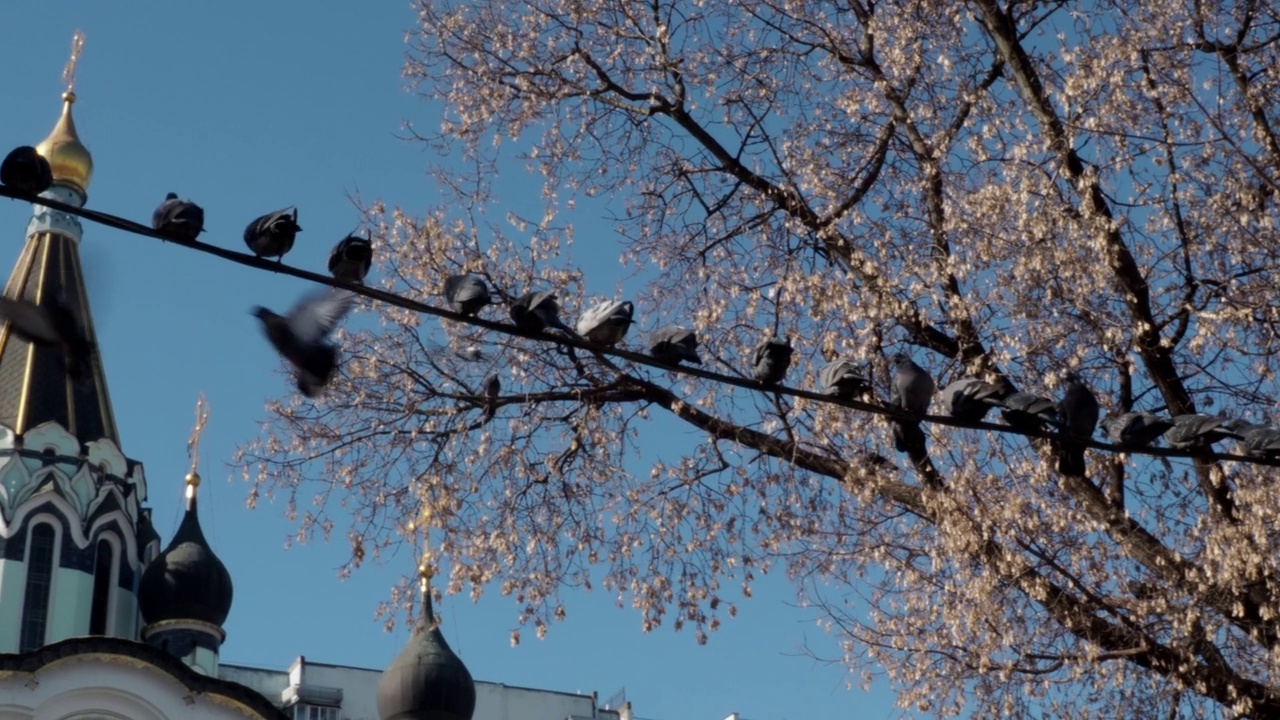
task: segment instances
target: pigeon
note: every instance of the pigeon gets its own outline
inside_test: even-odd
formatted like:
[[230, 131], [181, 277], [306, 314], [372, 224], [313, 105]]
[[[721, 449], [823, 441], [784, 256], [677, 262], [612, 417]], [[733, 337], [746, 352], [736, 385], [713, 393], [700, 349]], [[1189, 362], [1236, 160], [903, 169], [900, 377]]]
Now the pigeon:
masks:
[[33, 146], [19, 146], [10, 152], [0, 164], [0, 184], [33, 195], [38, 195], [49, 188], [53, 181], [51, 167], [47, 159], [40, 155]]
[[751, 373], [756, 380], [765, 385], [774, 385], [780, 383], [785, 376], [790, 364], [793, 350], [788, 337], [786, 340], [770, 339], [755, 348], [752, 352], [750, 360]]
[[[925, 414], [937, 386], [928, 372], [915, 363], [904, 353], [898, 352], [890, 360], [890, 366], [893, 370], [890, 382], [889, 395], [889, 404], [912, 415], [921, 416]], [[920, 420], [902, 420], [894, 419], [894, 438], [896, 450], [914, 455], [923, 454], [925, 445], [925, 435], [919, 426]]]
[[370, 270], [372, 261], [372, 248], [370, 239], [352, 234], [351, 233], [335, 245], [330, 254], [328, 261], [328, 268], [333, 277], [339, 281], [357, 284], [362, 284]]
[[1147, 447], [1176, 425], [1174, 420], [1146, 412], [1128, 412], [1117, 415], [1108, 415], [1100, 423], [1110, 439], [1117, 445], [1124, 447]]
[[296, 207], [279, 210], [256, 218], [248, 224], [244, 232], [244, 242], [257, 257], [276, 257], [278, 262], [282, 262], [283, 255], [289, 252], [293, 247], [297, 233], [303, 229], [297, 223], [298, 211]]
[[1198, 449], [1207, 450], [1215, 443], [1226, 438], [1243, 439], [1237, 428], [1237, 421], [1217, 416], [1202, 414], [1183, 414], [1172, 417], [1172, 426], [1163, 435], [1171, 448], [1182, 449]]
[[550, 327], [558, 328], [572, 333], [573, 331], [559, 319], [559, 307], [556, 295], [548, 291], [530, 291], [519, 298], [510, 306], [510, 316], [514, 324], [523, 331], [535, 333]]
[[486, 358], [486, 356], [478, 345], [471, 345], [460, 349], [456, 353], [457, 356], [465, 360], [472, 362], [478, 362]]
[[1093, 394], [1076, 373], [1072, 372], [1066, 375], [1063, 395], [1058, 406], [1063, 432], [1074, 440], [1061, 442], [1058, 466], [1058, 471], [1063, 474], [1082, 477], [1086, 471], [1084, 460], [1085, 446], [1077, 441], [1091, 438], [1099, 421], [1100, 408]]
[[871, 389], [871, 382], [867, 373], [852, 362], [845, 359], [838, 359], [824, 366], [819, 372], [819, 393], [847, 400], [863, 395]]
[[170, 192], [153, 213], [152, 226], [157, 232], [171, 239], [192, 243], [203, 230], [204, 214], [203, 209], [191, 201], [179, 199], [176, 193]]
[[485, 281], [479, 276], [472, 274], [454, 275], [446, 277], [444, 284], [444, 295], [449, 305], [454, 311], [466, 316], [474, 316], [491, 302], [491, 293]]
[[496, 373], [491, 373], [482, 381], [482, 385], [484, 397], [491, 400], [497, 397], [501, 390], [501, 386], [500, 379]]
[[481, 385], [483, 394], [485, 401], [485, 414], [487, 418], [492, 418], [496, 410], [496, 400], [501, 391], [501, 383], [497, 373], [491, 373], [484, 378]]
[[943, 403], [951, 416], [969, 422], [983, 421], [991, 408], [999, 404], [1001, 400], [1012, 393], [1012, 387], [1003, 377], [999, 383], [989, 383], [973, 377], [963, 377], [947, 385], [941, 392]]
[[673, 324], [658, 328], [651, 333], [649, 351], [652, 356], [660, 362], [670, 365], [677, 365], [682, 361], [700, 365], [701, 361], [697, 351], [698, 341], [694, 330]]
[[1047, 424], [1060, 428], [1061, 424], [1057, 404], [1049, 399], [1032, 393], [1013, 392], [1000, 401], [1002, 417], [1009, 426], [1023, 430], [1043, 430]]
[[608, 346], [612, 346], [620, 342], [633, 322], [634, 305], [629, 301], [613, 301], [605, 300], [583, 313], [576, 326], [578, 334], [592, 342]]
[[1280, 457], [1280, 427], [1242, 423], [1237, 427], [1241, 440], [1241, 444], [1246, 455], [1250, 457], [1273, 459]]
[[41, 306], [28, 301], [0, 297], [0, 315], [8, 320], [11, 331], [19, 337], [33, 345], [44, 347], [57, 347], [63, 353], [67, 370], [72, 379], [78, 383], [88, 379], [90, 367], [89, 362], [93, 349], [70, 307], [62, 300], [52, 300]]
[[354, 303], [354, 294], [346, 290], [327, 288], [306, 295], [283, 317], [264, 307], [255, 307], [253, 313], [261, 321], [263, 330], [274, 348], [298, 371], [297, 386], [304, 396], [316, 398], [328, 383], [338, 363], [338, 348], [326, 340], [328, 335], [351, 309]]

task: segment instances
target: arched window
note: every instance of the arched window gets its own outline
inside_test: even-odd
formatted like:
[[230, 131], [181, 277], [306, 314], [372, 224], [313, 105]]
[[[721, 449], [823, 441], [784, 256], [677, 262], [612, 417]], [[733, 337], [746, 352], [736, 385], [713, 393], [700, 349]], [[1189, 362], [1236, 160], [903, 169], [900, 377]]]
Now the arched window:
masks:
[[50, 593], [53, 575], [56, 534], [52, 524], [42, 522], [29, 527], [24, 597], [19, 652], [28, 652], [44, 645], [49, 609]]
[[90, 635], [108, 635], [108, 625], [110, 598], [114, 575], [114, 548], [111, 542], [104, 537], [99, 539], [96, 546], [89, 631]]

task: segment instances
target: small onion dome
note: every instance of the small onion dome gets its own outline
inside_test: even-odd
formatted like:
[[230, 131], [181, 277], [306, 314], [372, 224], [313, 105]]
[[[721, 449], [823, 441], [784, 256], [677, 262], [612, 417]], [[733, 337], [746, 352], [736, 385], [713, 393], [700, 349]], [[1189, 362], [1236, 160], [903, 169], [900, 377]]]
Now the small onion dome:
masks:
[[475, 711], [476, 697], [475, 684], [467, 668], [449, 646], [440, 632], [432, 609], [431, 592], [424, 581], [423, 614], [405, 647], [382, 674], [377, 690], [376, 701], [381, 720], [471, 720]]
[[62, 113], [50, 134], [36, 146], [37, 152], [49, 161], [51, 168], [54, 182], [70, 186], [86, 197], [93, 171], [93, 161], [88, 149], [80, 142], [72, 116], [71, 108], [76, 99], [75, 94], [69, 90], [62, 95], [64, 102]]
[[147, 623], [181, 619], [202, 621], [221, 627], [229, 612], [233, 594], [232, 582], [228, 571], [209, 546], [199, 524], [195, 489], [201, 481], [196, 473], [187, 476], [187, 503], [185, 515], [169, 546], [148, 565], [140, 580], [138, 597], [141, 614]]

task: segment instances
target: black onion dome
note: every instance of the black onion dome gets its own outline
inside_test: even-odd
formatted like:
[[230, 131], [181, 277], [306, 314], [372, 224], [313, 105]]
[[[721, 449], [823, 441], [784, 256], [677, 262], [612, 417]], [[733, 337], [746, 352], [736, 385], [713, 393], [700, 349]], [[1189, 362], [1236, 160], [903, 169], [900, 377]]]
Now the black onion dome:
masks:
[[221, 627], [229, 612], [233, 594], [232, 582], [228, 571], [209, 546], [199, 524], [196, 499], [193, 494], [188, 500], [185, 515], [169, 546], [147, 566], [140, 581], [138, 596], [141, 614], [147, 623], [177, 619], [203, 621]]
[[475, 684], [467, 668], [447, 644], [434, 619], [429, 588], [424, 593], [424, 614], [415, 626], [410, 639], [404, 648], [382, 674], [377, 691], [376, 700], [380, 720], [471, 720], [475, 711], [476, 697]]

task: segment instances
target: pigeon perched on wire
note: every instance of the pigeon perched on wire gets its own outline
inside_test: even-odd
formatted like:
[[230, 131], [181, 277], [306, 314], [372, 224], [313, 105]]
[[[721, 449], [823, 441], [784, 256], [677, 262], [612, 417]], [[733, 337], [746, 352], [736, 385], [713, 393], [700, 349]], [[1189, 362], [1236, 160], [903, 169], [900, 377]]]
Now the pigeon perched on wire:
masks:
[[49, 188], [53, 181], [51, 167], [47, 159], [38, 153], [33, 146], [19, 146], [10, 152], [0, 164], [0, 184], [33, 195], [38, 195]]
[[487, 305], [491, 303], [491, 291], [483, 279], [473, 273], [447, 276], [444, 282], [444, 295], [448, 304], [454, 311], [466, 316], [474, 316]]
[[531, 291], [523, 295], [511, 304], [509, 313], [513, 323], [519, 328], [527, 332], [537, 333], [547, 328], [557, 328], [573, 334], [573, 330], [564, 324], [559, 317], [559, 307], [556, 295], [549, 291]]
[[202, 208], [191, 201], [179, 199], [176, 193], [170, 192], [153, 213], [152, 226], [158, 233], [174, 240], [193, 242], [203, 230], [204, 212]]
[[872, 384], [867, 372], [848, 359], [838, 359], [820, 368], [818, 380], [818, 391], [822, 394], [848, 400], [862, 396], [871, 389]]
[[1273, 459], [1280, 457], [1280, 427], [1264, 425], [1257, 425], [1245, 423], [1241, 423], [1236, 427], [1241, 438], [1241, 444], [1245, 454], [1250, 457]]
[[1063, 395], [1059, 403], [1059, 415], [1061, 419], [1063, 433], [1073, 439], [1061, 441], [1059, 453], [1058, 471], [1063, 474], [1082, 477], [1086, 471], [1084, 457], [1085, 445], [1078, 441], [1091, 439], [1099, 421], [1100, 407], [1093, 393], [1076, 373], [1071, 372], [1066, 375]]
[[1208, 450], [1215, 443], [1228, 438], [1239, 440], [1243, 438], [1238, 431], [1239, 421], [1207, 414], [1182, 414], [1172, 417], [1172, 426], [1164, 434], [1164, 438], [1171, 448]]
[[327, 288], [307, 294], [284, 317], [260, 306], [254, 308], [253, 313], [261, 322], [263, 329], [272, 346], [296, 369], [298, 389], [308, 397], [316, 398], [328, 383], [338, 364], [338, 348], [327, 341], [327, 337], [351, 309], [354, 303], [354, 294], [347, 290]]
[[772, 339], [767, 340], [753, 350], [750, 357], [750, 367], [752, 376], [759, 382], [765, 385], [776, 385], [782, 381], [790, 365], [793, 349], [788, 338], [784, 340]]
[[298, 212], [296, 207], [280, 210], [257, 217], [247, 225], [243, 237], [246, 244], [257, 257], [276, 257], [278, 262], [282, 262], [283, 255], [288, 253], [294, 245], [296, 234], [303, 229], [297, 224]]
[[1149, 446], [1176, 425], [1173, 419], [1159, 416], [1152, 413], [1135, 411], [1104, 417], [1100, 424], [1114, 444], [1121, 446], [1138, 448]]
[[620, 342], [633, 322], [634, 304], [629, 301], [615, 301], [605, 300], [584, 312], [577, 323], [576, 329], [579, 335], [592, 342], [608, 346], [613, 346]]
[[698, 342], [695, 331], [675, 324], [671, 324], [656, 329], [650, 334], [649, 343], [649, 353], [660, 362], [670, 365], [677, 365], [682, 361], [700, 365], [701, 361], [697, 352]]
[[68, 373], [74, 381], [81, 382], [88, 379], [93, 348], [68, 304], [59, 299], [50, 299], [41, 305], [28, 301], [0, 297], [0, 316], [8, 320], [11, 332], [33, 345], [44, 347], [55, 347], [62, 352]]
[[975, 422], [984, 420], [990, 409], [999, 405], [1003, 399], [1013, 393], [1012, 385], [1002, 378], [996, 383], [991, 383], [972, 377], [963, 377], [946, 386], [941, 392], [943, 404], [951, 416], [969, 422]]
[[[925, 416], [937, 386], [930, 374], [904, 353], [898, 352], [890, 358], [891, 375], [889, 390], [889, 405], [915, 416]], [[893, 419], [895, 450], [913, 455], [923, 454], [925, 447], [925, 436], [920, 426], [920, 419], [905, 420]]]
[[1014, 392], [1000, 400], [1001, 414], [1006, 423], [1011, 427], [1023, 430], [1044, 430], [1047, 424], [1059, 428], [1061, 424], [1057, 402], [1036, 394], [1024, 392]]
[[372, 247], [370, 238], [349, 234], [335, 245], [330, 254], [328, 261], [328, 269], [336, 280], [351, 283], [362, 284], [370, 270], [372, 261]]

